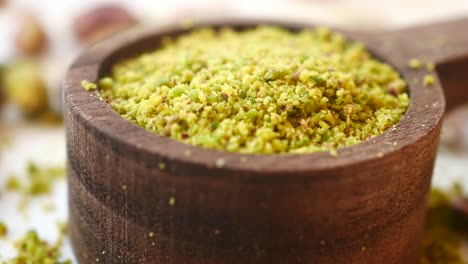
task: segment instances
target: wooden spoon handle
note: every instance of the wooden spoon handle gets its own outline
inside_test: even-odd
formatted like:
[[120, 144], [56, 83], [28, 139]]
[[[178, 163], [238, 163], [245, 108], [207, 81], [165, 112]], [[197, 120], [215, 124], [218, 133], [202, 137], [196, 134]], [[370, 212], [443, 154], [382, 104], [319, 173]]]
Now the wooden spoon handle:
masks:
[[468, 18], [461, 19], [440, 23], [432, 24], [413, 27], [397, 31], [388, 32], [388, 37], [393, 38], [405, 47], [402, 51], [409, 55], [433, 62], [437, 64], [445, 63], [462, 57], [468, 58]]
[[420, 70], [427, 71], [426, 66], [427, 63], [433, 63], [436, 67], [437, 75], [443, 87], [447, 103], [447, 110], [450, 110], [468, 101], [468, 18], [464, 18], [446, 22], [407, 28], [402, 30], [386, 32], [381, 34], [370, 39], [370, 44], [378, 53], [385, 54], [386, 59], [390, 57], [391, 63], [401, 67], [409, 67], [408, 63], [410, 59], [418, 59], [424, 63]]
[[392, 32], [391, 35], [398, 39], [402, 44], [407, 43], [409, 55], [420, 58], [425, 61], [433, 62], [436, 66], [437, 73], [445, 93], [447, 110], [451, 110], [456, 107], [468, 102], [468, 18], [464, 18], [439, 24], [410, 28], [397, 32]]

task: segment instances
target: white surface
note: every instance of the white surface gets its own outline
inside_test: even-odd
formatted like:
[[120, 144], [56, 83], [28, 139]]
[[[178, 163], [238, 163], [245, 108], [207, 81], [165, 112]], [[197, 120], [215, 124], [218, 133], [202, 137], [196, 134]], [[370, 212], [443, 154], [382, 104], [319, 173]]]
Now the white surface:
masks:
[[[15, 251], [13, 247], [12, 242], [22, 237], [26, 231], [32, 229], [37, 230], [40, 236], [48, 241], [52, 244], [56, 241], [58, 234], [57, 223], [67, 221], [67, 192], [65, 180], [60, 180], [54, 185], [53, 192], [49, 195], [45, 195], [37, 198], [31, 199], [27, 210], [21, 212], [18, 208], [21, 198], [20, 194], [6, 191], [4, 187], [6, 181], [11, 174], [19, 175], [19, 177], [24, 176], [27, 163], [32, 160], [39, 165], [50, 166], [65, 166], [65, 152], [64, 133], [62, 128], [54, 129], [46, 129], [27, 127], [23, 127], [11, 131], [10, 144], [4, 149], [0, 151], [0, 222], [5, 222], [7, 224], [9, 231], [7, 239], [0, 239], [0, 263], [4, 260], [15, 256]], [[72, 257], [68, 239], [66, 238], [63, 253], [65, 257]], [[45, 212], [44, 207], [52, 204], [54, 209], [49, 212]]]

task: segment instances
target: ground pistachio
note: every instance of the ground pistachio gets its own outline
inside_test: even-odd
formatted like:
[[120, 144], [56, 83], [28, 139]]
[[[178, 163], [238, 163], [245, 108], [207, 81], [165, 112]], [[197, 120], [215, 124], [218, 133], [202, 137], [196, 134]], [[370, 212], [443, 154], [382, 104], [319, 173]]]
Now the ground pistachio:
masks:
[[0, 222], [0, 238], [2, 238], [6, 236], [8, 232], [8, 228], [7, 228], [6, 224], [5, 224], [2, 222]]
[[[332, 150], [364, 141], [383, 132], [397, 123], [407, 110], [409, 103], [406, 84], [397, 71], [387, 64], [373, 58], [362, 44], [346, 40], [342, 35], [325, 28], [306, 30], [295, 33], [276, 27], [262, 26], [240, 32], [227, 28], [216, 31], [210, 28], [198, 29], [177, 38], [166, 38], [158, 49], [115, 64], [109, 74], [98, 81], [101, 96], [117, 112], [130, 121], [152, 132], [192, 145], [233, 152], [250, 153], [306, 153]], [[92, 89], [95, 85], [83, 82], [85, 89]]]
[[59, 238], [57, 242], [53, 245], [51, 245], [45, 241], [40, 239], [36, 231], [31, 230], [26, 233], [24, 237], [17, 241], [16, 246], [18, 250], [17, 256], [12, 259], [4, 263], [7, 264], [50, 264], [71, 264], [71, 260], [60, 261], [61, 256], [60, 251], [60, 246], [61, 248], [63, 238]]
[[459, 215], [452, 205], [452, 201], [462, 196], [460, 185], [455, 185], [451, 190], [445, 191], [435, 188], [431, 190], [427, 215], [424, 231], [422, 245], [422, 253], [419, 260], [419, 264], [431, 264], [435, 263], [454, 264], [465, 264], [460, 251], [462, 243], [462, 239], [468, 239], [468, 229], [465, 218]]
[[431, 74], [426, 74], [424, 77], [423, 81], [425, 86], [431, 86], [435, 84], [435, 80], [434, 76], [430, 75]]

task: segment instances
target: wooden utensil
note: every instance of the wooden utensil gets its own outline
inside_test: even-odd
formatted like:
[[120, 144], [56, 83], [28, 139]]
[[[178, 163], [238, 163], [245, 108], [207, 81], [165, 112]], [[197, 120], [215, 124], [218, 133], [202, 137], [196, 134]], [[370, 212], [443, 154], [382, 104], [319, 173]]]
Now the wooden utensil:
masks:
[[[95, 81], [109, 71], [114, 62], [157, 48], [162, 37], [179, 35], [190, 30], [179, 25], [171, 25], [152, 30], [130, 32], [86, 50], [70, 69], [64, 85], [69, 184], [70, 226], [73, 247], [80, 263], [253, 263], [416, 263], [425, 214], [426, 202], [439, 140], [441, 121], [447, 101], [447, 108], [451, 109], [468, 99], [468, 19], [395, 31], [375, 33], [343, 33], [350, 38], [363, 41], [376, 56], [396, 67], [409, 84], [411, 105], [403, 120], [398, 125], [379, 136], [360, 144], [338, 150], [338, 158], [326, 153], [280, 155], [247, 155], [211, 150], [188, 145], [151, 133], [126, 121], [99, 98], [99, 93], [85, 91], [80, 85], [81, 80]], [[313, 27], [313, 25], [288, 22], [226, 19], [222, 21], [198, 21], [195, 26], [230, 26], [239, 30], [262, 24], [277, 25], [293, 30]], [[410, 69], [408, 62], [412, 57], [436, 64], [435, 84], [426, 87], [422, 81], [427, 69]], [[225, 161], [223, 166], [216, 166], [216, 161], [221, 158]]]

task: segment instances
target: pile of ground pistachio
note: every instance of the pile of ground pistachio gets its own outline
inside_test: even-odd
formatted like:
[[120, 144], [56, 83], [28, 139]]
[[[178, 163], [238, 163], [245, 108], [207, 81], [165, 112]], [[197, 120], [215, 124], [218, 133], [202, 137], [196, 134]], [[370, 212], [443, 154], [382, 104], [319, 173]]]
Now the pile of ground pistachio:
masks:
[[467, 260], [462, 258], [461, 251], [463, 241], [468, 241], [468, 215], [465, 215], [454, 208], [454, 201], [463, 197], [463, 192], [460, 184], [455, 184], [451, 190], [446, 191], [434, 188], [431, 191], [429, 198], [427, 215], [422, 244], [422, 252], [419, 260], [419, 264], [466, 264]]
[[[57, 226], [59, 230], [59, 236], [55, 243], [51, 244], [40, 238], [36, 230], [30, 230], [26, 232], [24, 236], [15, 242], [15, 246], [17, 250], [16, 256], [3, 262], [0, 255], [0, 263], [5, 264], [71, 264], [70, 260], [62, 260], [61, 249], [66, 233], [66, 223], [58, 223]], [[40, 196], [50, 194], [54, 183], [65, 176], [65, 167], [53, 167], [41, 166], [33, 162], [28, 162], [25, 178], [14, 175], [10, 175], [5, 184], [5, 190], [12, 192], [17, 192], [21, 194], [21, 199], [18, 207], [20, 211], [24, 211], [28, 205], [29, 200]], [[7, 225], [0, 219], [0, 239], [6, 238], [9, 234]]]
[[161, 47], [153, 51], [116, 64], [109, 75], [99, 80], [97, 85], [84, 80], [82, 84], [85, 89], [99, 88], [101, 96], [118, 113], [135, 124], [155, 133], [196, 146], [241, 153], [307, 153], [321, 151], [332, 151], [340, 147], [356, 144], [378, 135], [397, 123], [407, 110], [409, 103], [406, 84], [397, 71], [387, 64], [373, 58], [362, 44], [348, 41], [342, 35], [323, 28], [293, 32], [275, 27], [260, 26], [256, 28], [238, 32], [226, 27], [217, 32], [212, 29], [198, 29], [177, 38], [165, 38]]

